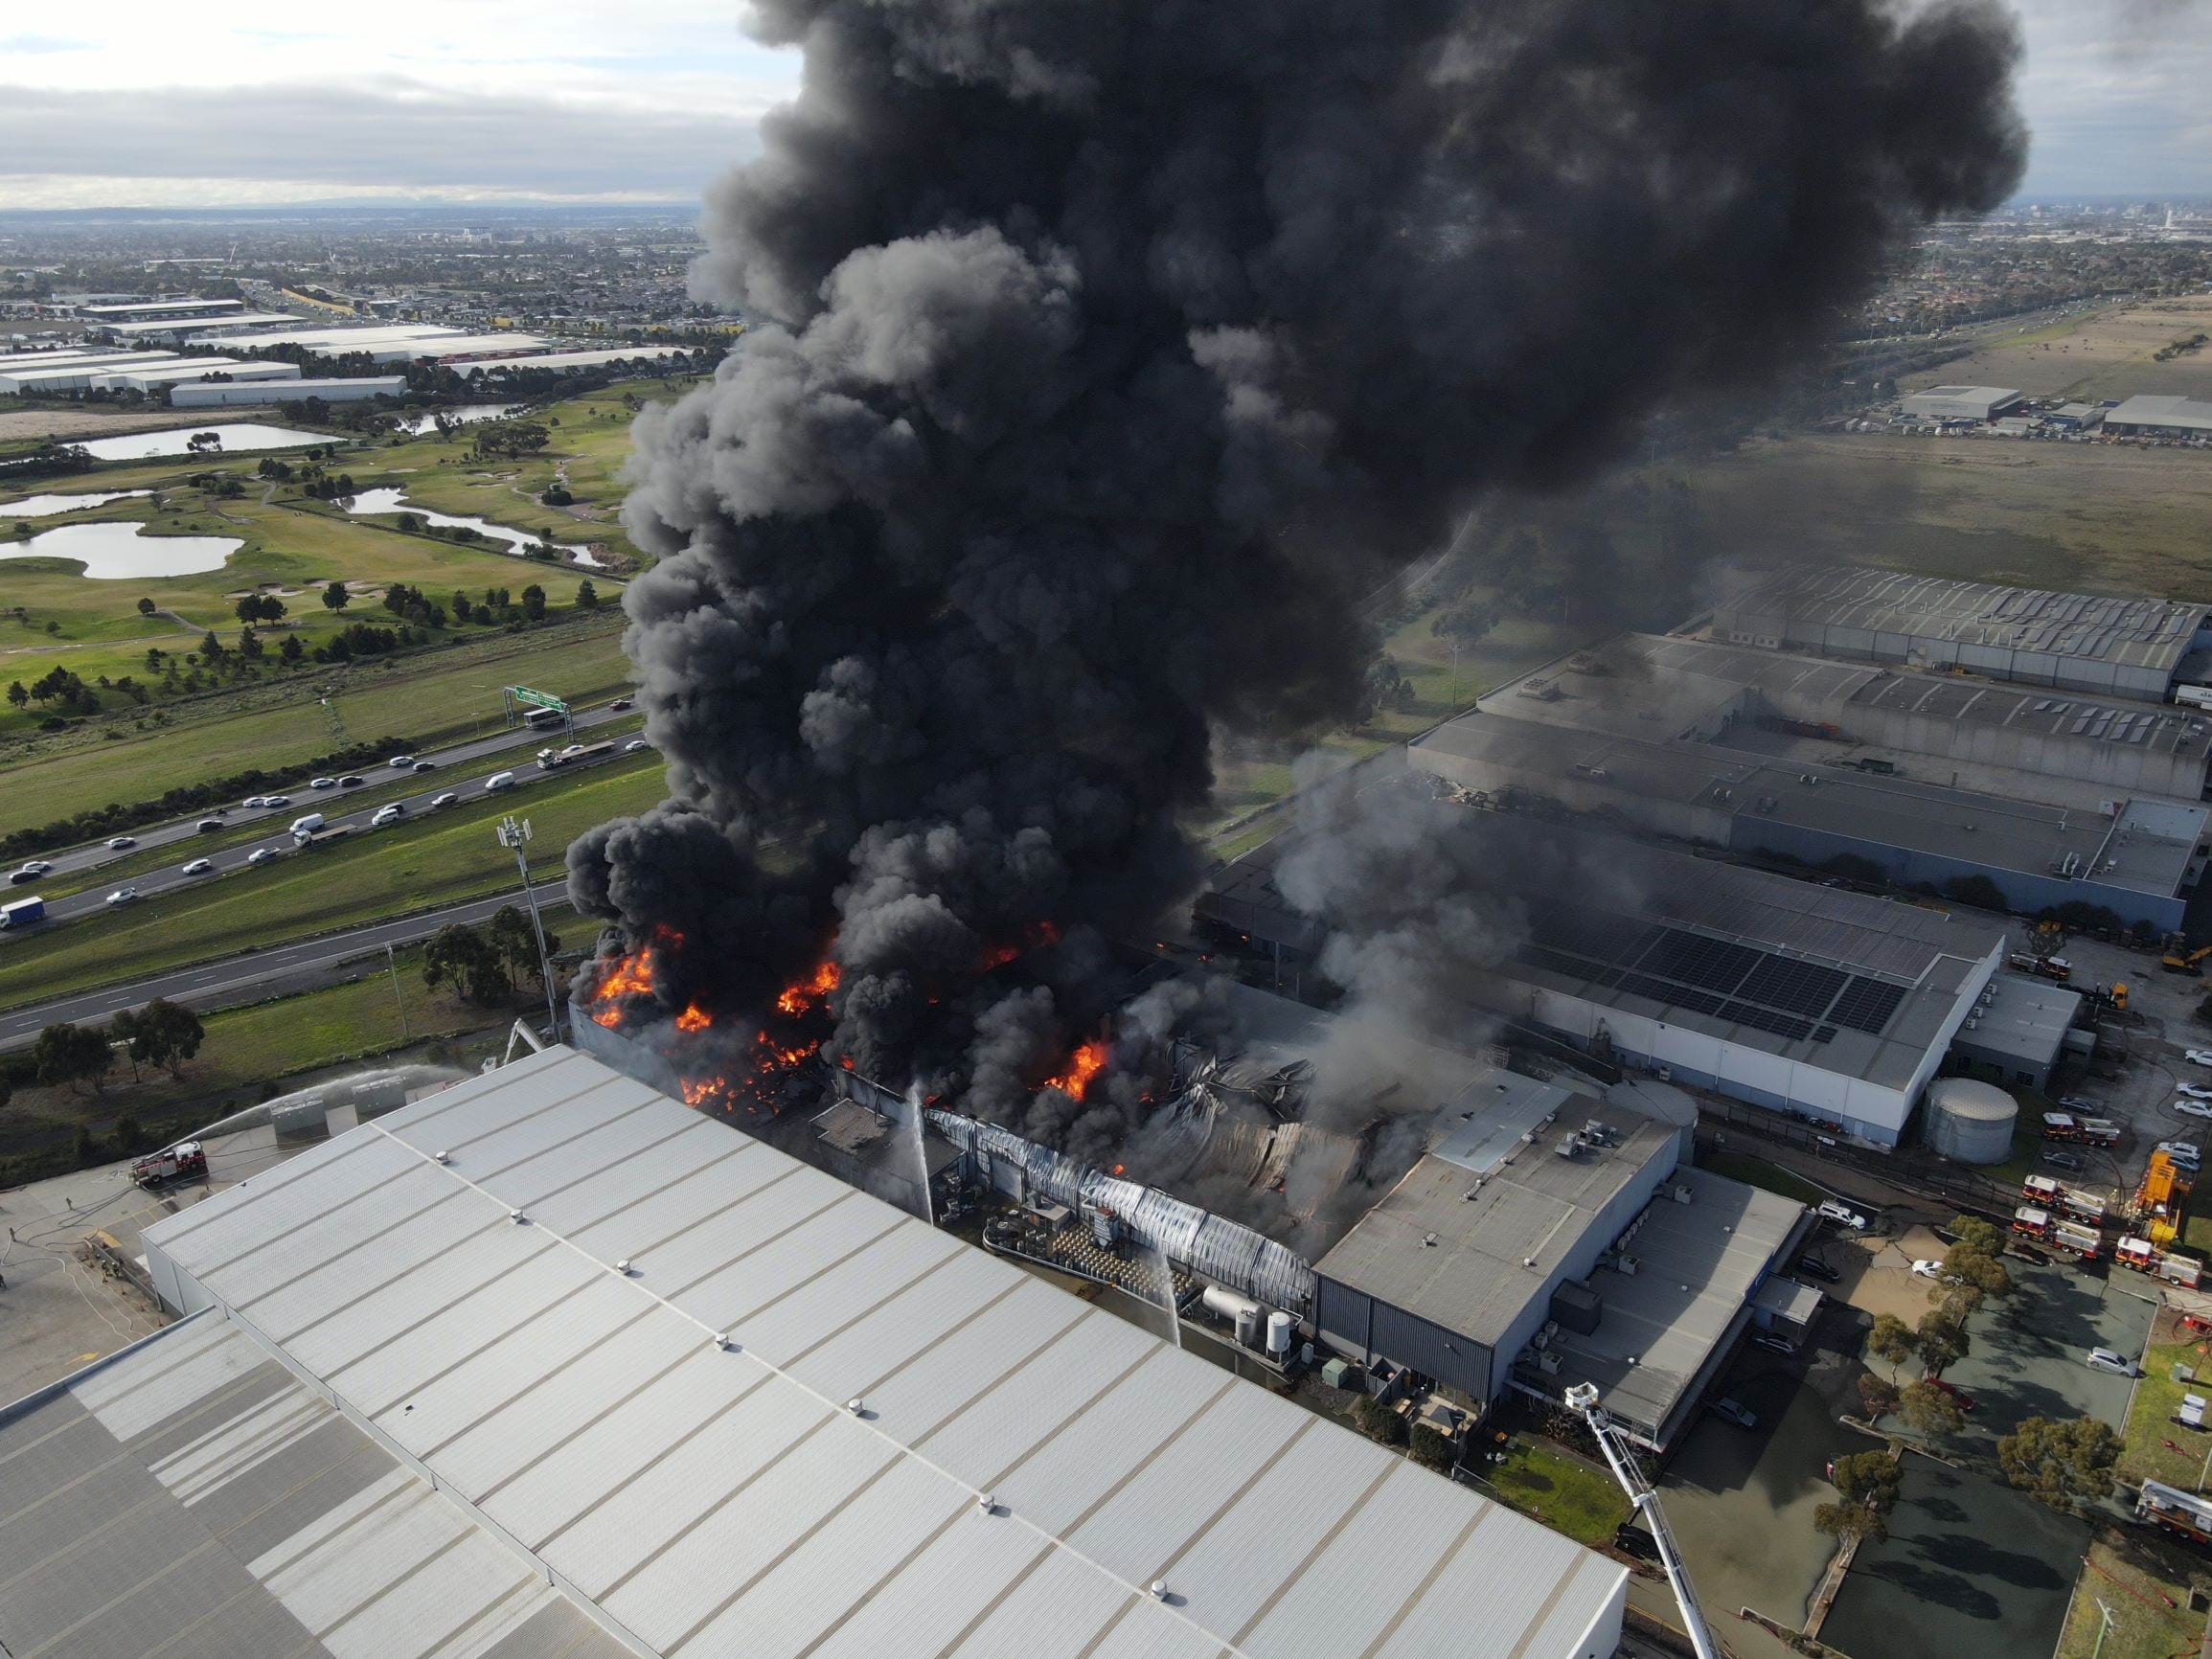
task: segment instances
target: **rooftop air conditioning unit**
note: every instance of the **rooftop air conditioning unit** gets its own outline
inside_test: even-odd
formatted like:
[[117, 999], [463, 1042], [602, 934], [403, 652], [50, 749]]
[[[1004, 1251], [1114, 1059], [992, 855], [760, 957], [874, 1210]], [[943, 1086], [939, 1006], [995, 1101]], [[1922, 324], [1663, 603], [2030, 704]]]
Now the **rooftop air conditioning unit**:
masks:
[[1548, 1351], [1539, 1353], [1538, 1357], [1538, 1368], [1546, 1375], [1558, 1375], [1562, 1368], [1562, 1358], [1560, 1354]]
[[1639, 1272], [1639, 1264], [1636, 1258], [1624, 1255], [1618, 1264], [1618, 1270], [1623, 1276], [1633, 1277]]
[[1688, 1185], [1677, 1185], [1673, 1190], [1672, 1195], [1676, 1202], [1682, 1204], [1689, 1204], [1694, 1202], [1694, 1192]]

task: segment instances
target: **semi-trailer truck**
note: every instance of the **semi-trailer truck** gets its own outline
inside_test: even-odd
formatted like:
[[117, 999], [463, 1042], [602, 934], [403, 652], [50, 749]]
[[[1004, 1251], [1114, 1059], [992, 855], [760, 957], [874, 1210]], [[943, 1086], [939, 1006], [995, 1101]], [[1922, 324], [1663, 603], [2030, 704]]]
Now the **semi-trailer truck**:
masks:
[[25, 927], [43, 920], [47, 911], [43, 897], [32, 896], [0, 904], [0, 930]]

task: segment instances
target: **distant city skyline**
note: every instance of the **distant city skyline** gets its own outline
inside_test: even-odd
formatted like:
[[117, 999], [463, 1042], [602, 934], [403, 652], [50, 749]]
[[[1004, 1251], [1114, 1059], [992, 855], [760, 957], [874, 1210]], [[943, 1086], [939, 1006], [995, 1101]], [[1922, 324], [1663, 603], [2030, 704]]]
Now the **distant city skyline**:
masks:
[[[760, 47], [741, 34], [737, 0], [643, 0], [616, 9], [587, 0], [399, 0], [350, 14], [306, 13], [299, 28], [222, 27], [208, 9], [123, 0], [89, 15], [48, 12], [37, 27], [0, 34], [0, 211], [113, 207], [231, 207], [318, 201], [666, 201], [694, 199], [714, 176], [756, 148], [759, 119], [796, 89], [797, 55]], [[2019, 98], [2034, 142], [2020, 197], [2212, 197], [2212, 8], [2190, 0], [2017, 0], [2025, 45]]]

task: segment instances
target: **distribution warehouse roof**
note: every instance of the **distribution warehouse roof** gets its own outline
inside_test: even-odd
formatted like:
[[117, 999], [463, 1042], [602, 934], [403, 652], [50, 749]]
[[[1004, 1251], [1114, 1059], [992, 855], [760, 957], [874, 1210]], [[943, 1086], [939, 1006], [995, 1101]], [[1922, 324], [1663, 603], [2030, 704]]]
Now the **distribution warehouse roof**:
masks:
[[2143, 428], [2198, 433], [2212, 437], [2212, 402], [2175, 395], [2139, 395], [2130, 398], [2106, 415], [2107, 430]]
[[204, 1295], [490, 1529], [530, 1554], [643, 1652], [695, 1655], [1083, 1655], [1095, 1659], [1462, 1654], [1486, 1659], [1609, 1654], [1626, 1585], [1622, 1568], [1525, 1519], [582, 1056], [556, 1048], [363, 1125], [147, 1231], [149, 1267], [188, 1303]]
[[458, 373], [467, 375], [508, 370], [551, 370], [563, 371], [594, 367], [628, 360], [657, 360], [671, 356], [675, 349], [664, 347], [627, 346], [612, 349], [539, 352], [454, 365]]
[[460, 330], [445, 325], [409, 324], [350, 327], [332, 326], [240, 336], [223, 333], [190, 337], [185, 344], [214, 346], [228, 349], [258, 349], [278, 345], [299, 345], [314, 350], [344, 350], [458, 335]]
[[1919, 637], [2170, 671], [2189, 648], [2207, 608], [2155, 599], [2091, 596], [1927, 578], [1870, 568], [1826, 566], [1782, 574], [1722, 602], [1719, 611], [1741, 617], [1784, 617], [1799, 626], [1845, 629], [1906, 638]]

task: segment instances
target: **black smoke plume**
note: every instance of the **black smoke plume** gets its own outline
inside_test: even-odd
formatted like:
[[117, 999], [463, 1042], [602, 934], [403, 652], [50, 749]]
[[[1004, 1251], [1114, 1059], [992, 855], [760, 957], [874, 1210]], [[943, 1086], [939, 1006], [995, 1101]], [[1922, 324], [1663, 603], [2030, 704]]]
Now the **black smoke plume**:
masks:
[[[754, 32], [805, 53], [803, 91], [763, 125], [763, 153], [712, 191], [696, 289], [752, 324], [712, 384], [641, 418], [628, 530], [659, 561], [625, 597], [649, 731], [670, 759], [670, 802], [582, 838], [569, 854], [576, 900], [640, 939], [673, 928], [658, 999], [742, 1015], [833, 945], [843, 970], [829, 1052], [893, 1085], [976, 1086], [968, 1106], [1019, 1122], [1037, 1086], [1111, 1011], [1101, 936], [1134, 936], [1198, 874], [1179, 823], [1208, 797], [1213, 735], [1316, 730], [1356, 714], [1372, 644], [1356, 619], [1360, 596], [1427, 549], [1485, 489], [1562, 488], [1618, 455], [1662, 400], [1755, 383], [1815, 344], [1926, 219], [1997, 204], [2021, 170], [2009, 20], [1979, 0], [764, 0]], [[978, 970], [1048, 922], [1066, 936], [1028, 986], [1004, 989]]]

